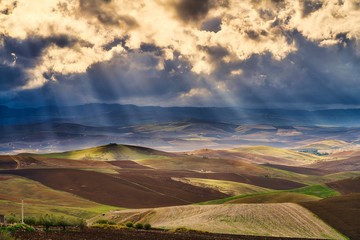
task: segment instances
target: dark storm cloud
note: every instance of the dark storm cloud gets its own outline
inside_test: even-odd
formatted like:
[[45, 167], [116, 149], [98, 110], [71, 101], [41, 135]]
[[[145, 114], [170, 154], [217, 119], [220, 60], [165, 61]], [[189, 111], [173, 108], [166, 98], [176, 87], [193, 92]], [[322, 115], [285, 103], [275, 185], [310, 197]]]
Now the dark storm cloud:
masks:
[[318, 0], [303, 0], [301, 1], [302, 7], [302, 13], [303, 17], [305, 17], [314, 12], [318, 10], [322, 7], [323, 4], [322, 1]]
[[129, 37], [126, 34], [124, 37], [112, 39], [114, 40], [108, 43], [103, 46], [103, 49], [107, 51], [111, 50], [112, 48], [117, 46], [118, 45], [119, 45], [125, 49], [127, 51], [131, 51], [131, 49], [130, 48], [126, 46], [127, 41]]
[[[64, 35], [55, 35], [47, 38], [33, 37], [28, 38], [25, 40], [3, 37], [4, 41], [4, 46], [2, 51], [9, 53], [15, 53], [18, 57], [22, 57], [32, 59], [39, 57], [44, 49], [46, 49], [49, 45], [53, 44], [60, 48], [70, 47], [70, 48], [74, 46], [78, 41], [77, 39]], [[81, 44], [86, 44], [85, 42]]]
[[138, 26], [137, 20], [128, 15], [121, 15], [114, 12], [114, 3], [110, 0], [79, 0], [80, 17], [84, 13], [91, 17], [96, 17], [100, 23], [107, 25], [120, 25], [128, 27], [130, 29], [134, 28]]
[[[305, 40], [299, 33], [291, 33], [299, 48], [298, 52], [290, 54], [284, 59], [280, 61], [274, 60], [271, 54], [255, 55], [244, 61], [226, 63], [220, 59], [229, 54], [225, 49], [217, 47], [209, 47], [203, 50], [207, 52], [212, 59], [212, 63], [217, 67], [211, 78], [220, 79], [226, 83], [235, 103], [241, 106], [255, 106], [282, 107], [297, 104], [304, 108], [320, 105], [355, 104], [360, 104], [360, 87], [357, 83], [360, 72], [360, 58], [353, 51], [355, 42], [350, 41], [345, 45], [340, 43], [333, 47], [320, 47], [316, 44]], [[15, 93], [11, 96], [0, 96], [0, 101], [11, 104], [24, 104], [35, 105], [58, 104], [71, 105], [92, 102], [121, 102], [128, 99], [143, 99], [154, 98], [158, 100], [157, 104], [176, 104], [176, 98], [182, 94], [188, 93], [192, 88], [206, 89], [213, 93], [213, 99], [206, 103], [210, 105], [225, 104], [220, 93], [216, 92], [210, 80], [199, 76], [191, 72], [191, 66], [176, 53], [174, 59], [165, 61], [162, 69], [156, 68], [161, 60], [162, 50], [154, 45], [143, 44], [141, 50], [128, 52], [126, 56], [116, 56], [109, 61], [94, 64], [83, 74], [76, 74], [57, 77], [58, 82], [48, 81], [42, 88]], [[3, 81], [0, 87], [9, 89], [21, 85], [24, 77], [19, 69], [6, 66], [0, 69], [0, 74], [8, 76], [16, 83], [13, 87], [13, 81]], [[202, 104], [204, 100], [197, 96], [192, 104]], [[232, 70], [242, 69], [242, 75], [231, 75]]]
[[26, 84], [26, 76], [23, 72], [21, 68], [13, 67], [10, 66], [6, 64], [0, 64], [0, 77], [1, 75], [0, 82], [0, 92], [8, 91], [20, 86]]
[[179, 59], [179, 54], [175, 53], [174, 60], [165, 61], [163, 70], [155, 70], [158, 64], [160, 59], [156, 54], [153, 45], [151, 51], [136, 51], [130, 52], [126, 58], [122, 56], [116, 56], [110, 61], [95, 64], [90, 67], [87, 72], [83, 74], [63, 75], [57, 76], [58, 81], [47, 81], [43, 87], [19, 92], [15, 92], [10, 96], [0, 96], [0, 101], [9, 105], [25, 105], [29, 106], [36, 105], [71, 105], [92, 102], [121, 102], [130, 98], [141, 98], [145, 99], [153, 97], [159, 100], [158, 104], [163, 104], [173, 100], [180, 94], [190, 91], [192, 87], [198, 85], [194, 81], [197, 77], [190, 70], [189, 64], [185, 61]]
[[14, 89], [24, 86], [29, 79], [25, 71], [32, 68], [36, 65], [44, 50], [52, 44], [60, 48], [72, 47], [79, 42], [75, 39], [64, 35], [59, 35], [46, 38], [38, 38], [34, 37], [23, 40], [15, 39], [2, 36], [3, 44], [2, 48], [0, 48], [0, 57], [3, 61], [0, 64], [0, 75], [1, 79], [0, 84], [0, 92], [8, 91]]
[[175, 9], [178, 16], [182, 21], [187, 22], [196, 22], [200, 20], [205, 18], [210, 10], [213, 8], [220, 7], [227, 7], [228, 5], [228, 1], [226, 0], [219, 0], [221, 1], [213, 0], [181, 0], [174, 3], [173, 6]]
[[[97, 99], [103, 101], [113, 101], [130, 97], [152, 97], [156, 96], [160, 98], [166, 96], [173, 97], [180, 93], [190, 90], [193, 84], [192, 81], [194, 78], [191, 73], [186, 62], [176, 59], [164, 62], [164, 69], [160, 70], [156, 69], [159, 62], [158, 56], [153, 52], [134, 52], [128, 54], [127, 60], [119, 56], [106, 63], [99, 63], [92, 66], [87, 73], [88, 80]], [[116, 71], [113, 70], [116, 65]]]
[[215, 32], [215, 33], [221, 30], [221, 18], [212, 18], [202, 23], [200, 30], [201, 28], [201, 30]]
[[142, 43], [140, 46], [140, 50], [144, 52], [150, 52], [157, 56], [159, 56], [163, 55], [163, 52], [161, 48], [156, 46], [157, 45], [145, 43]]
[[186, 22], [189, 21], [196, 21], [206, 16], [211, 6], [210, 5], [210, 0], [199, 0], [195, 1], [191, 0], [181, 0], [176, 6], [176, 8], [178, 15], [182, 20]]
[[[299, 47], [299, 51], [291, 54], [281, 61], [277, 61], [272, 58], [271, 54], [259, 55], [254, 55], [247, 60], [237, 64], [233, 63], [226, 66], [222, 65], [220, 72], [223, 74], [230, 73], [232, 69], [243, 69], [243, 74], [239, 76], [233, 76], [229, 78], [228, 82], [235, 95], [241, 96], [248, 103], [264, 104], [265, 102], [270, 105], [302, 104], [303, 107], [307, 107], [317, 104], [321, 105], [342, 104], [360, 104], [360, 98], [358, 94], [360, 91], [360, 85], [356, 84], [360, 75], [360, 59], [353, 50], [353, 42], [347, 44], [346, 49], [340, 42], [337, 46], [331, 47], [320, 47], [316, 44], [307, 41], [296, 32], [294, 36]], [[227, 69], [226, 73], [223, 69]]]

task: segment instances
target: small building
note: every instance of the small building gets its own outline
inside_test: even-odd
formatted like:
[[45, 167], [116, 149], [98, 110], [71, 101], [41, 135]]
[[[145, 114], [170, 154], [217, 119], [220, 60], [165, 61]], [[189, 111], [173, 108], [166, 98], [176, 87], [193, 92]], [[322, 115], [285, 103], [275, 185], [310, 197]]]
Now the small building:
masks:
[[5, 225], [5, 216], [0, 214], [0, 225]]

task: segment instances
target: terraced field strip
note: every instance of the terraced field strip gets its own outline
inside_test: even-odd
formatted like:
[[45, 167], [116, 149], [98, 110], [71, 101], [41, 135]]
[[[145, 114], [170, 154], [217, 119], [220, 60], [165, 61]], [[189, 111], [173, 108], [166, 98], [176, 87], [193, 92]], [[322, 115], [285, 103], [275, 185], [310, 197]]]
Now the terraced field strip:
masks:
[[222, 199], [218, 199], [200, 203], [198, 204], [202, 205], [232, 203], [276, 203], [295, 202], [299, 202], [314, 201], [329, 197], [341, 195], [338, 192], [326, 186], [322, 185], [314, 185], [294, 189], [286, 190], [272, 190], [270, 191], [239, 195], [226, 198]]
[[268, 192], [273, 190], [270, 189], [264, 188], [249, 184], [230, 181], [220, 180], [209, 179], [193, 178], [172, 178], [172, 179], [196, 186], [207, 188], [211, 188], [218, 191], [231, 195], [250, 194], [264, 192]]

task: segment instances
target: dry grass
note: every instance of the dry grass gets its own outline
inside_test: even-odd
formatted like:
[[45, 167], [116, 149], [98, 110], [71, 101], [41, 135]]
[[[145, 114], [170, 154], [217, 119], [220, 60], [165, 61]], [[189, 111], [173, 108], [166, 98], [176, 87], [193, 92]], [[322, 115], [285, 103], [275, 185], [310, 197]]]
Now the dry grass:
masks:
[[320, 157], [312, 154], [299, 152], [287, 149], [276, 148], [267, 146], [253, 146], [249, 147], [245, 147], [237, 148], [229, 150], [230, 152], [243, 153], [249, 153], [263, 156], [279, 158], [287, 161], [293, 165], [309, 164], [320, 160], [322, 158]]
[[[332, 239], [345, 239], [345, 237], [313, 215], [311, 212], [296, 204], [290, 203], [286, 203], [280, 204], [276, 203], [274, 204], [242, 204], [220, 205], [213, 205], [201, 206], [197, 205], [135, 210], [127, 210], [111, 212], [101, 217], [110, 219], [114, 221], [123, 223], [129, 221], [136, 222], [149, 223], [155, 227], [169, 229], [173, 229], [183, 227], [201, 231], [207, 231], [217, 233], [225, 233], [249, 235], [267, 236]], [[92, 221], [96, 221], [95, 217]]]
[[200, 172], [205, 172], [212, 173], [210, 172], [226, 173], [230, 173], [232, 172], [246, 174], [250, 173], [253, 175], [266, 175], [270, 171], [261, 167], [244, 161], [228, 159], [220, 159], [206, 158], [194, 156], [185, 156], [183, 157], [174, 157], [166, 159], [148, 159], [137, 161], [141, 164], [153, 168], [157, 169], [180, 170], [189, 170]]

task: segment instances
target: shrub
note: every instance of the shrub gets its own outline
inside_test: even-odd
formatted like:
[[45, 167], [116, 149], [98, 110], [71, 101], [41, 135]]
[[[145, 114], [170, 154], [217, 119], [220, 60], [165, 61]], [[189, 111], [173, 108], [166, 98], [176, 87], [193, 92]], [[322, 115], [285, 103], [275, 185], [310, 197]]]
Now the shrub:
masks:
[[189, 233], [208, 233], [207, 231], [197, 230], [191, 229], [184, 227], [177, 227], [179, 228], [171, 229], [170, 232], [174, 232]]
[[11, 235], [12, 234], [6, 231], [0, 231], [0, 239], [3, 240], [16, 240], [16, 238], [15, 238]]
[[147, 224], [143, 224], [145, 225], [143, 226], [145, 230], [150, 230], [151, 229], [151, 225], [149, 223], [145, 223]]
[[36, 225], [38, 221], [35, 217], [31, 216], [28, 216], [24, 218], [24, 223], [28, 225], [34, 226]]
[[17, 224], [10, 225], [6, 227], [6, 230], [12, 232], [19, 231], [34, 232], [35, 230], [34, 228], [26, 224], [17, 223]]
[[138, 222], [135, 226], [136, 229], [143, 229], [143, 224], [139, 223]]
[[104, 219], [100, 219], [95, 222], [97, 224], [107, 224], [108, 222], [109, 221]]
[[86, 221], [85, 220], [81, 218], [81, 219], [78, 220], [76, 224], [78, 226], [80, 230], [84, 230], [84, 229], [86, 226]]
[[116, 229], [116, 230], [125, 228], [125, 227], [121, 225], [117, 225], [101, 224], [95, 224], [90, 226], [92, 227], [90, 228], [106, 229]]
[[131, 228], [134, 226], [132, 222], [127, 222], [126, 225], [126, 227]]
[[67, 219], [63, 216], [60, 217], [56, 219], [55, 220], [55, 221], [54, 225], [62, 227], [63, 231], [65, 231], [67, 226], [70, 226], [75, 225], [70, 221], [72, 220]]
[[53, 215], [45, 214], [40, 217], [39, 222], [38, 224], [43, 226], [46, 232], [47, 231], [48, 231], [51, 226], [55, 226], [56, 224], [56, 220], [54, 216]]
[[20, 218], [13, 213], [10, 214], [6, 216], [6, 221], [8, 224], [12, 224], [20, 222]]
[[116, 223], [112, 221], [104, 219], [100, 219], [95, 222], [97, 224], [102, 224], [115, 225]]

